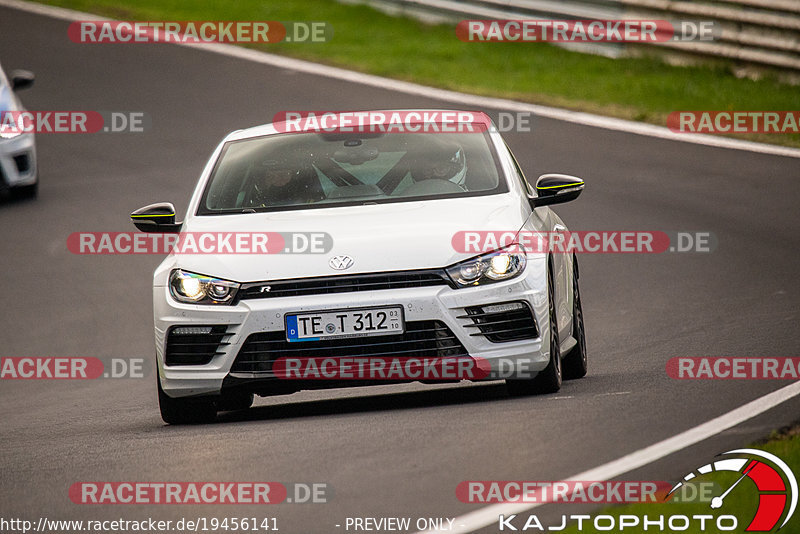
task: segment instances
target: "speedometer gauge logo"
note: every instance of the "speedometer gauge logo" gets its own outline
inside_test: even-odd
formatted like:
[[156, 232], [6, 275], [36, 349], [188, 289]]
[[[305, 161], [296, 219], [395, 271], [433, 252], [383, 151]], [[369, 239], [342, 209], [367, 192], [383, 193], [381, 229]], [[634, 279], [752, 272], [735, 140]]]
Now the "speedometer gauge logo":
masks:
[[682, 481], [676, 484], [670, 491], [667, 498], [686, 483], [700, 477], [708, 477], [717, 472], [732, 472], [741, 474], [734, 483], [723, 489], [722, 493], [711, 500], [710, 507], [715, 510], [724, 509], [727, 497], [748, 478], [756, 487], [758, 494], [758, 507], [754, 517], [745, 530], [749, 532], [763, 532], [772, 531], [783, 517], [778, 530], [785, 526], [794, 513], [797, 506], [798, 496], [798, 485], [794, 474], [784, 461], [772, 454], [757, 449], [737, 449], [718, 455], [722, 457], [737, 456], [730, 458], [724, 458], [702, 466], [684, 476]]

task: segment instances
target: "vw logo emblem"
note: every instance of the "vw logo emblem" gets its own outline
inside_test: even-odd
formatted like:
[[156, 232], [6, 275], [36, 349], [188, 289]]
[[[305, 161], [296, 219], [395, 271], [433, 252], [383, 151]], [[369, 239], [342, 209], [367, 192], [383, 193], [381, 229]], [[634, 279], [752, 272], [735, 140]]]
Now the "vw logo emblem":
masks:
[[344, 255], [333, 256], [329, 261], [329, 265], [332, 269], [339, 270], [344, 270], [350, 268], [354, 264], [354, 260], [350, 256]]

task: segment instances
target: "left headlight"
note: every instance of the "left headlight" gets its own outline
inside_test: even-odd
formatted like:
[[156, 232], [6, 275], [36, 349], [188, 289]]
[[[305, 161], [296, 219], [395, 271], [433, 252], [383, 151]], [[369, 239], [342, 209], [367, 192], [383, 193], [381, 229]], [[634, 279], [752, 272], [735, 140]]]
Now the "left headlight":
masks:
[[520, 245], [515, 244], [497, 251], [479, 256], [451, 266], [446, 269], [447, 273], [459, 288], [487, 284], [511, 279], [521, 274], [526, 267], [526, 250]]
[[171, 272], [169, 283], [170, 294], [179, 302], [198, 304], [229, 304], [233, 300], [240, 285], [230, 281], [179, 270]]

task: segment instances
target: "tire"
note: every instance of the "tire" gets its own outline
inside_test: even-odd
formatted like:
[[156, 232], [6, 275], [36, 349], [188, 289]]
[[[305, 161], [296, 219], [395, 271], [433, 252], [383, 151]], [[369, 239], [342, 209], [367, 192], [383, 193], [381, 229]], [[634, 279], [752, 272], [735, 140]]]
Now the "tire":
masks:
[[218, 403], [218, 411], [231, 411], [244, 410], [249, 408], [252, 406], [254, 399], [253, 393], [238, 391], [224, 393], [221, 397]]
[[554, 393], [560, 390], [562, 379], [561, 358], [556, 317], [552, 268], [548, 268], [548, 298], [550, 341], [550, 360], [546, 368], [539, 372], [533, 379], [521, 380], [506, 380], [507, 389], [510, 395], [515, 396], [550, 393]]
[[213, 398], [207, 397], [173, 398], [169, 397], [162, 389], [158, 372], [156, 374], [158, 389], [158, 397], [161, 416], [163, 421], [171, 425], [196, 424], [201, 424], [211, 422], [216, 418], [217, 409]]
[[575, 257], [573, 257], [574, 270], [573, 283], [574, 296], [573, 317], [573, 337], [577, 340], [577, 344], [565, 355], [562, 363], [563, 371], [563, 375], [565, 379], [575, 379], [584, 377], [587, 373], [588, 365], [585, 336], [585, 331], [579, 287], [577, 262]]
[[24, 186], [14, 187], [12, 190], [12, 197], [19, 199], [33, 199], [37, 197], [38, 193], [38, 180], [33, 184]]

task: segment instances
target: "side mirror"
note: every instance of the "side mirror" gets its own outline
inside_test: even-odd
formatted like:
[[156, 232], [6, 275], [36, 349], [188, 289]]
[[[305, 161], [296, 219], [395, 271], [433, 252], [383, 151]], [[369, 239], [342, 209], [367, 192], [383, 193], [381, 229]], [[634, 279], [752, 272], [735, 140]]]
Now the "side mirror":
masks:
[[172, 203], [164, 202], [149, 205], [136, 210], [130, 215], [132, 221], [136, 228], [144, 232], [155, 233], [179, 233], [183, 222], [175, 222], [175, 209]]
[[10, 75], [11, 81], [11, 88], [15, 91], [31, 87], [34, 83], [35, 77], [34, 73], [26, 70], [13, 70]]
[[532, 208], [572, 201], [580, 195], [584, 188], [584, 181], [578, 177], [562, 174], [543, 174], [537, 179], [536, 186], [537, 197], [528, 197]]

